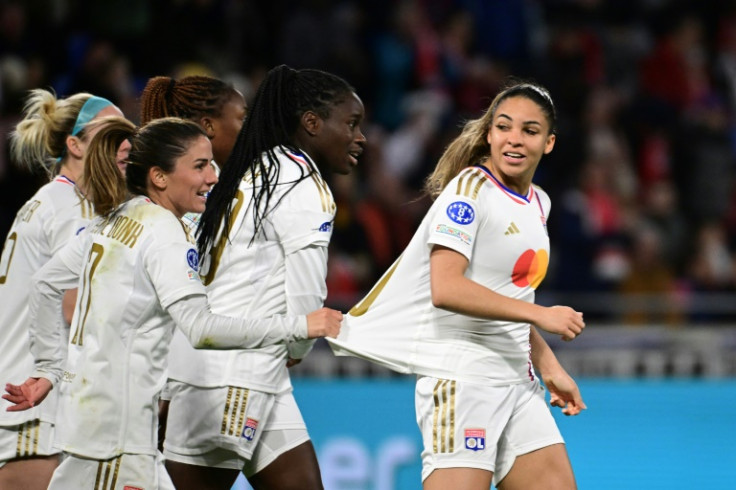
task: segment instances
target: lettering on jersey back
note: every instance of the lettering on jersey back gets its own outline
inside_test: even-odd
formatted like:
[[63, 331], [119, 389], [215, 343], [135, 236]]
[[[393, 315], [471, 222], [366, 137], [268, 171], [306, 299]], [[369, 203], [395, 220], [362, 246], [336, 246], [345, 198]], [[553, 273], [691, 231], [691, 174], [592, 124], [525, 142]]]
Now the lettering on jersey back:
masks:
[[126, 216], [119, 216], [116, 217], [111, 229], [107, 232], [106, 236], [119, 241], [132, 249], [143, 230], [144, 226], [140, 223]]
[[22, 221], [29, 222], [32, 217], [35, 210], [40, 206], [41, 202], [37, 200], [33, 200], [26, 203], [21, 209], [18, 214], [18, 218]]

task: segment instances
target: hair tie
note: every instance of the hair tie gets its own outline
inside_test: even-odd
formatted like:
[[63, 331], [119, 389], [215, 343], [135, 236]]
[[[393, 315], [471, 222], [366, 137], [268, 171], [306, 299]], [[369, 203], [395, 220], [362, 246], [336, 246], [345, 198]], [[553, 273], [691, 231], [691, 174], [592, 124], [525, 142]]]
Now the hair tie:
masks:
[[107, 99], [96, 96], [90, 96], [83, 105], [76, 119], [76, 121], [71, 133], [71, 136], [75, 136], [80, 133], [84, 126], [88, 123], [103, 109], [114, 104]]

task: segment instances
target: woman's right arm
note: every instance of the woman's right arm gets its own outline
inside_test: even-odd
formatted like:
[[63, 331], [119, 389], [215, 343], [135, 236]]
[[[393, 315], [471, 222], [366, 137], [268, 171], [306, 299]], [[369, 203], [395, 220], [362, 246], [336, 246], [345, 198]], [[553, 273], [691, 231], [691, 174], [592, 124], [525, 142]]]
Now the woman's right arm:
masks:
[[170, 305], [167, 310], [174, 320], [177, 326], [185, 335], [194, 348], [215, 349], [245, 349], [262, 347], [278, 343], [329, 336], [334, 338], [338, 335], [342, 316], [341, 312], [327, 308], [322, 308], [307, 315], [293, 316], [276, 315], [266, 318], [247, 319], [230, 317], [211, 313], [205, 294], [196, 294], [187, 296]]
[[583, 330], [584, 324], [581, 313], [564, 306], [546, 307], [508, 297], [497, 293], [466, 277], [465, 272], [469, 264], [468, 259], [462, 254], [450, 248], [434, 244], [430, 257], [431, 296], [434, 307], [470, 316], [489, 319], [531, 323], [548, 332], [560, 335], [566, 340], [572, 340]]

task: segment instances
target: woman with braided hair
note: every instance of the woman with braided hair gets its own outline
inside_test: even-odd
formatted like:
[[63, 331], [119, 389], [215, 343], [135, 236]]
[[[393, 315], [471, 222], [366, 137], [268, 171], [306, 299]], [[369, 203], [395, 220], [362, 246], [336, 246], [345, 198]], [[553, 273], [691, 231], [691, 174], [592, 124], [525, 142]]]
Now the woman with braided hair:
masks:
[[[326, 296], [326, 275], [327, 253], [336, 208], [332, 194], [323, 177], [327, 173], [348, 174], [362, 152], [366, 140], [359, 127], [364, 116], [364, 105], [349, 84], [333, 74], [311, 69], [295, 70], [283, 65], [270, 70], [260, 86], [230, 157], [208, 199], [199, 227], [198, 243], [203, 261], [201, 272], [213, 313], [267, 317], [277, 314], [297, 314], [321, 306]], [[268, 347], [219, 353], [194, 351], [187, 345], [173, 345], [169, 371], [171, 400], [164, 449], [167, 467], [177, 489], [229, 489], [241, 470], [255, 489], [322, 489], [318, 460], [293, 394], [287, 367], [306, 356], [314, 342], [284, 342]]]
[[178, 80], [165, 76], [157, 76], [149, 79], [141, 95], [141, 126], [154, 119], [171, 116], [187, 119], [197, 123], [204, 128], [212, 144], [214, 159], [217, 165], [223, 165], [229, 156], [247, 113], [247, 106], [243, 95], [230, 84], [216, 78], [196, 75], [184, 77]]

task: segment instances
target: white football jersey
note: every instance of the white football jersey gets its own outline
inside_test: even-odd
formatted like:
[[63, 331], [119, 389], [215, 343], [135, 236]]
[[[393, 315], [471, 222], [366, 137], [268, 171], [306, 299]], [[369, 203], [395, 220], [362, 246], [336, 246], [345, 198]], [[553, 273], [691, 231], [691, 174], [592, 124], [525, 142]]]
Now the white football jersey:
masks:
[[[28, 301], [31, 288], [31, 278], [69, 239], [75, 236], [93, 218], [93, 206], [79, 191], [72, 181], [63, 176], [57, 176], [54, 180], [44, 185], [18, 212], [7, 237], [0, 258], [0, 343], [0, 371], [3, 383], [22, 384], [34, 371], [34, 360], [29, 349], [28, 320]], [[54, 422], [57, 391], [52, 391], [43, 404], [26, 411], [7, 413], [6, 408], [12, 404], [0, 398], [0, 426], [16, 425], [39, 417], [46, 422]], [[60, 329], [66, 330], [59, 308], [58, 319]], [[66, 332], [60, 337], [63, 343], [66, 339]]]
[[[242, 180], [233, 202], [229, 240], [219, 240], [203, 261], [201, 272], [212, 311], [217, 314], [242, 317], [266, 318], [276, 314], [304, 314], [320, 307], [325, 298], [326, 252], [331, 236], [336, 207], [330, 190], [317, 170], [312, 171], [304, 155], [277, 148], [280, 170], [277, 181], [272, 184], [271, 209], [263, 220], [262, 228], [254, 239], [253, 206], [252, 200], [253, 180], [250, 173]], [[195, 351], [181, 333], [176, 332], [171, 351], [169, 378], [202, 387], [235, 386], [276, 393], [289, 389], [291, 385], [286, 363], [289, 354], [286, 343], [254, 349], [231, 351]], [[285, 286], [287, 256], [309, 247], [324, 248], [323, 261], [315, 260], [310, 269], [297, 272], [313, 279], [310, 283], [321, 284], [318, 301], [310, 301], [309, 311], [290, 311]]]
[[[57, 446], [67, 452], [95, 459], [107, 459], [123, 453], [156, 454], [158, 395], [165, 382], [168, 348], [176, 325], [165, 309], [185, 296], [205, 294], [198, 276], [198, 255], [182, 224], [171, 212], [140, 195], [125, 203], [111, 215], [94, 220], [83, 235], [62, 250], [52, 262], [61, 261], [69, 271], [81, 271], [76, 309], [71, 327], [66, 368], [59, 384], [60, 398], [57, 431]], [[43, 274], [53, 274], [57, 269], [46, 267]], [[47, 278], [51, 283], [62, 278]]]
[[400, 372], [493, 385], [520, 383], [534, 378], [530, 357], [530, 324], [470, 317], [434, 307], [431, 300], [430, 279], [430, 253], [434, 245], [442, 245], [463, 254], [469, 261], [466, 277], [502, 295], [528, 302], [534, 302], [536, 288], [545, 276], [549, 261], [549, 242], [545, 222], [550, 208], [549, 197], [540, 189], [533, 186], [524, 197], [501, 185], [483, 166], [466, 168], [450, 182], [433, 204], [404, 252], [362, 301], [346, 314], [338, 340], [327, 339], [336, 355], [354, 355], [374, 361]]

